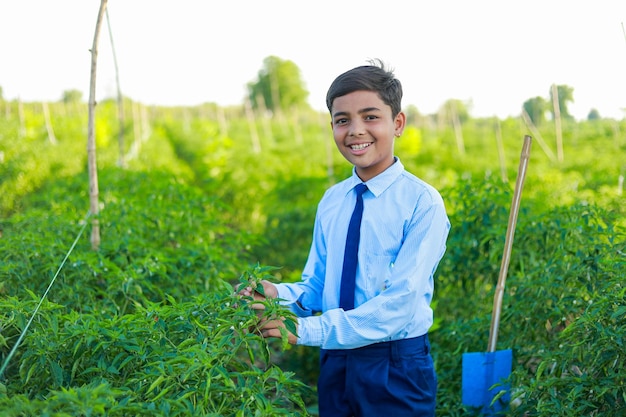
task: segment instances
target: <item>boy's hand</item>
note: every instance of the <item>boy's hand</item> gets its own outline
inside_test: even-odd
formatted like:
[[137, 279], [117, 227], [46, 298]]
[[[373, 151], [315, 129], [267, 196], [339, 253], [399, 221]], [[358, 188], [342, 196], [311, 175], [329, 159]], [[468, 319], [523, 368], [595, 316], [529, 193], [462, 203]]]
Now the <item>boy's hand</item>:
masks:
[[[282, 338], [281, 330], [279, 329], [284, 328], [287, 332], [289, 344], [296, 344], [297, 340], [296, 336], [288, 330], [284, 323], [284, 319], [282, 318], [269, 320], [267, 319], [261, 319], [258, 326], [261, 334], [264, 338]], [[242, 288], [240, 285], [237, 289], [239, 296], [253, 297], [252, 298], [257, 301], [262, 301], [268, 298], [278, 298], [278, 291], [274, 284], [266, 280], [261, 280], [257, 285], [261, 285], [262, 289], [252, 287], [248, 285]], [[261, 303], [251, 303], [250, 307], [257, 310], [262, 310], [266, 307]], [[259, 318], [263, 315], [259, 313]], [[297, 332], [297, 323], [296, 326], [296, 334]]]
[[[267, 298], [276, 298], [278, 294], [276, 287], [270, 282], [265, 280], [261, 280], [256, 284], [254, 288], [249, 285], [241, 288], [241, 286], [237, 288], [239, 296], [251, 297], [256, 301], [263, 301]], [[260, 317], [266, 306], [262, 303], [258, 303], [252, 302], [249, 307], [255, 310], [260, 310], [256, 313]], [[259, 284], [262, 288], [258, 288]]]
[[262, 280], [258, 283], [262, 286], [262, 290], [248, 286], [241, 288], [241, 286], [237, 288], [239, 295], [251, 297], [255, 300], [263, 301], [267, 298], [277, 298], [278, 294], [277, 288], [270, 282], [266, 280]]
[[[265, 338], [282, 338], [281, 330], [279, 329], [283, 328], [287, 331], [288, 341], [291, 344], [295, 345], [297, 342], [297, 337], [287, 329], [284, 323], [284, 319], [280, 318], [278, 319], [270, 320], [262, 319], [259, 324], [259, 328], [261, 332], [261, 335]], [[297, 333], [297, 324], [295, 324], [296, 331]]]

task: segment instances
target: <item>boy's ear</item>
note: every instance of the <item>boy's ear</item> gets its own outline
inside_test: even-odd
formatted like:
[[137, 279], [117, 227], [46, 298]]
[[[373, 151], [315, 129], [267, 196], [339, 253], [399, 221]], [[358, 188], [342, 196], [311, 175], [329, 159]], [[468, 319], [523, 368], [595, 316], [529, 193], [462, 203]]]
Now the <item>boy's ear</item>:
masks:
[[406, 124], [406, 116], [401, 110], [396, 116], [394, 120], [395, 126], [395, 132], [394, 132], [396, 137], [400, 137], [403, 132], [404, 129]]

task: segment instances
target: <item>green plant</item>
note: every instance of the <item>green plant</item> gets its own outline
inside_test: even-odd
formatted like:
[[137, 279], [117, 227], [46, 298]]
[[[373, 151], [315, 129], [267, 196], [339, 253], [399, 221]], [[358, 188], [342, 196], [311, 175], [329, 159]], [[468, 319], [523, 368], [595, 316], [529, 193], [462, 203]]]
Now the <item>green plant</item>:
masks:
[[[92, 251], [86, 238], [79, 241], [0, 383], [0, 413], [9, 416], [106, 415], [110, 416], [315, 414], [314, 390], [318, 369], [317, 349], [261, 339], [253, 328], [258, 319], [246, 300], [233, 298], [233, 285], [265, 278], [280, 281], [298, 280], [308, 249], [316, 205], [327, 186], [350, 175], [350, 167], [334, 149], [326, 114], [302, 109], [281, 119], [262, 114], [252, 121], [240, 105], [222, 109], [211, 103], [191, 108], [148, 107], [127, 101], [125, 126], [119, 127], [114, 100], [99, 103], [97, 127], [102, 243], [99, 252]], [[582, 415], [621, 415], [624, 406], [623, 289], [625, 213], [619, 180], [625, 174], [626, 120], [562, 121], [564, 160], [556, 163], [548, 155], [557, 141], [551, 122], [539, 126], [544, 145], [535, 137], [515, 239], [504, 302], [498, 347], [513, 348], [515, 361], [511, 384], [516, 404], [510, 415], [563, 416], [572, 408]], [[527, 130], [520, 118], [463, 120], [461, 127], [465, 153], [460, 155], [453, 126], [433, 115], [417, 118], [397, 144], [397, 152], [407, 169], [441, 190], [452, 222], [447, 251], [435, 275], [434, 307], [436, 322], [430, 336], [439, 379], [437, 416], [472, 416], [461, 404], [461, 353], [485, 350], [494, 292], [521, 141]], [[39, 103], [23, 103], [23, 118], [18, 118], [17, 103], [9, 103], [0, 124], [0, 356], [4, 361], [86, 217], [88, 188], [84, 131], [85, 109], [78, 103], [50, 103], [49, 109], [58, 144], [49, 142]], [[118, 167], [117, 130], [126, 132], [126, 168]], [[264, 315], [294, 319], [279, 306], [267, 301]], [[502, 130], [502, 156], [496, 145], [496, 126]], [[253, 147], [252, 132], [258, 133], [259, 149]]]
[[[6, 381], [6, 395], [0, 399], [0, 408], [17, 412], [60, 413], [87, 415], [125, 415], [131, 408], [146, 414], [179, 416], [192, 415], [308, 415], [302, 396], [308, 395], [306, 386], [270, 363], [270, 346], [255, 330], [260, 318], [282, 318], [293, 327], [292, 317], [274, 300], [267, 300], [261, 317], [250, 307], [250, 301], [235, 295], [231, 286], [224, 284], [224, 290], [200, 295], [186, 302], [178, 302], [171, 296], [166, 301], [137, 308], [134, 313], [122, 315], [104, 315], [67, 311], [61, 306], [46, 302], [25, 340], [21, 351], [8, 371]], [[14, 335], [21, 330], [25, 316], [35, 300], [24, 304], [11, 296], [0, 305], [3, 334]], [[242, 274], [247, 280], [268, 279], [267, 269], [258, 266]]]

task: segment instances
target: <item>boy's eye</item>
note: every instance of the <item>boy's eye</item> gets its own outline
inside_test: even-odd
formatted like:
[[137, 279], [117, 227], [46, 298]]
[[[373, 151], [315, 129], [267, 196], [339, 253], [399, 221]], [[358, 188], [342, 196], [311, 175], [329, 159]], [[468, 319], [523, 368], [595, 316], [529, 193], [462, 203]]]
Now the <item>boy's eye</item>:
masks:
[[335, 120], [335, 125], [341, 125], [347, 123], [348, 120], [346, 118], [343, 118]]
[[366, 115], [365, 118], [365, 120], [372, 120], [377, 119], [377, 116], [373, 115]]

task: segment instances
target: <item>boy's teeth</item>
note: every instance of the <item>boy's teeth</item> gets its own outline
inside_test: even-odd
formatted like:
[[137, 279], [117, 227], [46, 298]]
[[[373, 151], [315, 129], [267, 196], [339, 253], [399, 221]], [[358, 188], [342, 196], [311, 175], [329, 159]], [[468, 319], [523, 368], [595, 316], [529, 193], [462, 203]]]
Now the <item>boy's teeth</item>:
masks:
[[351, 145], [351, 148], [354, 150], [360, 150], [364, 149], [370, 145], [367, 143], [365, 144]]

